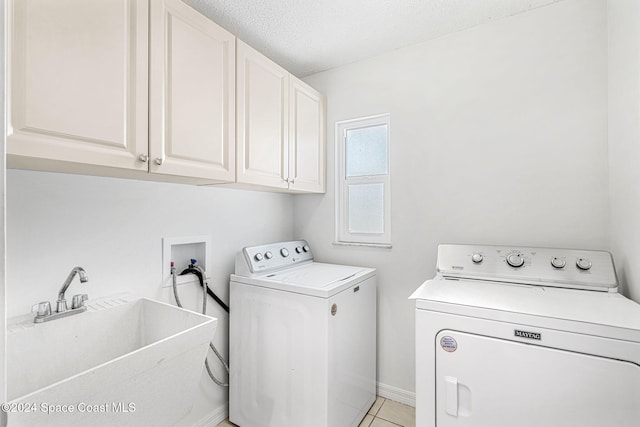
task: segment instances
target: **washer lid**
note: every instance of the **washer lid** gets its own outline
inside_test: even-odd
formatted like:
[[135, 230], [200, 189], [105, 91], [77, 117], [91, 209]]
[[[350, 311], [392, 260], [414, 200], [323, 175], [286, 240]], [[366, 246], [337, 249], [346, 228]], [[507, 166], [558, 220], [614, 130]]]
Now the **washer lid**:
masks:
[[266, 280], [284, 283], [292, 285], [310, 288], [326, 288], [335, 286], [355, 276], [366, 269], [359, 267], [318, 263], [314, 262], [297, 268], [287, 269], [262, 277]]
[[409, 297], [416, 300], [416, 308], [421, 309], [516, 323], [525, 323], [594, 335], [640, 342], [640, 305], [619, 294], [591, 291], [474, 280], [436, 279], [427, 281]]
[[296, 267], [261, 276], [247, 277], [232, 274], [232, 281], [286, 291], [327, 298], [375, 274], [375, 269], [368, 268], [312, 262]]

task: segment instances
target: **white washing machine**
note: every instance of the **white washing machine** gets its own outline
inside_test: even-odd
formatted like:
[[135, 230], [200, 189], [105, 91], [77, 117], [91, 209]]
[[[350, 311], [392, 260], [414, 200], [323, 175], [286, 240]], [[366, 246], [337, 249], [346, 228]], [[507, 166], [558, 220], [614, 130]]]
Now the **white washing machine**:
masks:
[[424, 283], [411, 297], [416, 302], [416, 423], [418, 427], [447, 426], [504, 427], [637, 427], [640, 423], [640, 305], [617, 293], [617, 281], [611, 255], [606, 252], [579, 250], [463, 245], [440, 245], [438, 249], [437, 276]]
[[304, 241], [292, 241], [244, 248], [236, 257], [236, 269], [230, 283], [230, 376], [229, 403], [230, 421], [242, 427], [348, 427], [357, 426], [375, 400], [376, 392], [376, 277], [374, 269], [314, 262], [310, 246]]

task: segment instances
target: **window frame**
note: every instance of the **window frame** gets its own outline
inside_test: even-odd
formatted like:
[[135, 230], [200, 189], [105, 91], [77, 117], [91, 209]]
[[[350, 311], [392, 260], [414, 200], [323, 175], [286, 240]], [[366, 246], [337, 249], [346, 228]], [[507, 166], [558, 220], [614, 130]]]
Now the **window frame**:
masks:
[[[336, 150], [336, 193], [335, 244], [342, 245], [350, 245], [373, 246], [391, 248], [391, 187], [390, 182], [391, 166], [390, 149], [391, 143], [390, 132], [390, 114], [386, 113], [377, 115], [340, 121], [336, 122], [335, 146]], [[346, 177], [346, 143], [347, 131], [382, 125], [387, 125], [387, 173], [380, 175], [371, 175], [352, 177]], [[350, 184], [377, 184], [383, 184], [383, 233], [357, 233], [349, 231], [348, 190]]]

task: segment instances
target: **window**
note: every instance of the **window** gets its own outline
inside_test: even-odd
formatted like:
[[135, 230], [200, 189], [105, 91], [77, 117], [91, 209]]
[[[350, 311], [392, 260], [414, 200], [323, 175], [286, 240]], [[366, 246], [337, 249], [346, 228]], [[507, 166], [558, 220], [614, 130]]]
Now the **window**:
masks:
[[336, 125], [336, 171], [337, 175], [336, 202], [336, 243], [391, 246], [390, 227], [390, 189], [389, 166], [389, 114], [339, 122]]

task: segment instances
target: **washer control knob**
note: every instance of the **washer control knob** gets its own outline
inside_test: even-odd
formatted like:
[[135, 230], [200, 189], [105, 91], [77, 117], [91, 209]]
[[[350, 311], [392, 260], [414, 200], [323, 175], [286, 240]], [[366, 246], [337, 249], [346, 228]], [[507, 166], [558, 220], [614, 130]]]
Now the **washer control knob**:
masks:
[[506, 260], [509, 265], [516, 268], [523, 266], [525, 261], [524, 256], [520, 253], [512, 253], [507, 256]]
[[482, 262], [483, 260], [483, 255], [480, 253], [473, 253], [471, 257], [472, 261], [477, 264]]
[[305, 252], [309, 252], [310, 248], [308, 245], [304, 245], [303, 247], [303, 251]]
[[264, 257], [261, 253], [257, 253], [254, 257], [255, 260], [257, 261], [261, 261], [265, 258]]
[[280, 252], [282, 256], [286, 258], [287, 257], [289, 256], [289, 252], [286, 248], [282, 248]]
[[554, 268], [559, 269], [565, 267], [566, 263], [567, 262], [563, 259], [556, 257], [552, 257], [551, 260], [551, 264]]
[[300, 246], [299, 246], [295, 248], [296, 252], [297, 253], [301, 253], [303, 252], [303, 248]]
[[264, 255], [267, 259], [269, 259], [273, 258], [273, 255], [271, 251], [267, 251]]
[[580, 269], [585, 271], [590, 269], [592, 267], [592, 263], [589, 259], [585, 258], [578, 258], [576, 262], [576, 266]]

